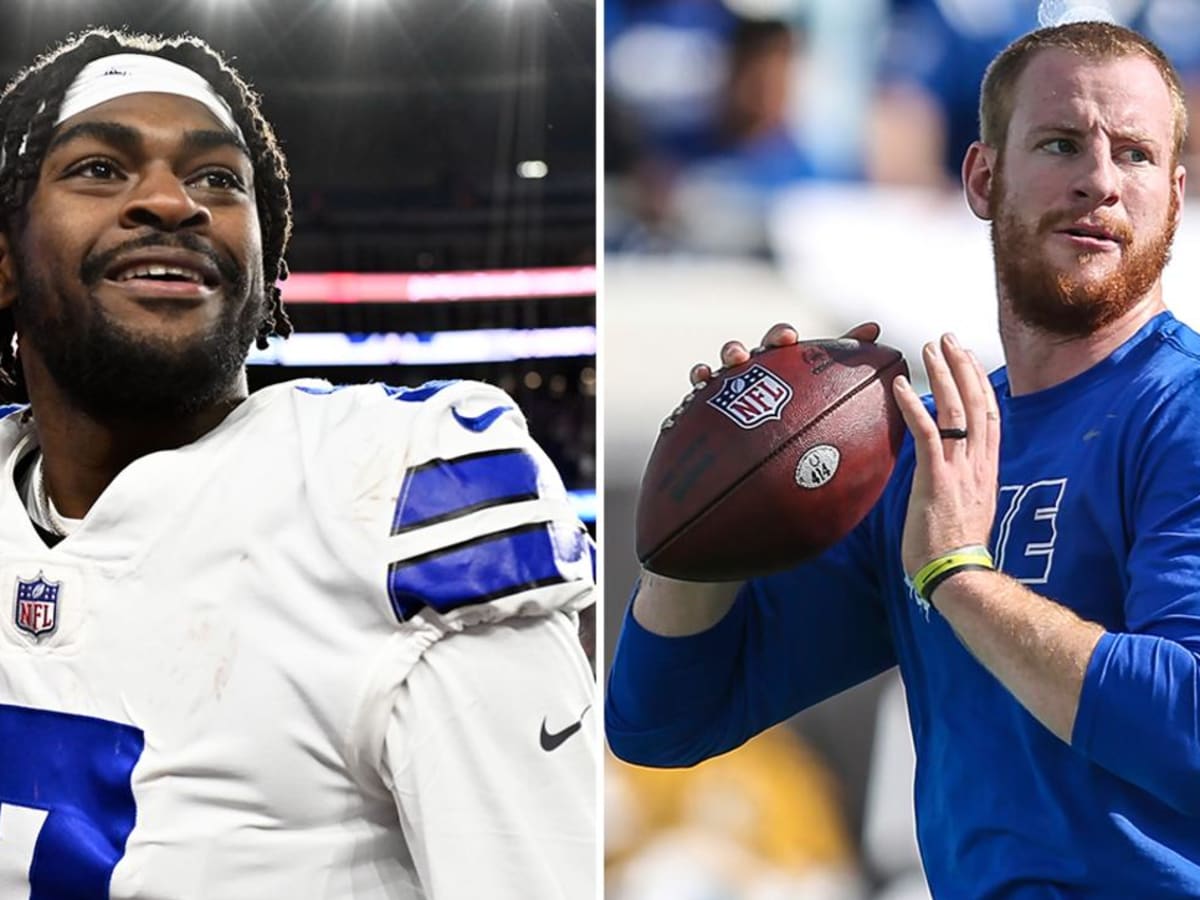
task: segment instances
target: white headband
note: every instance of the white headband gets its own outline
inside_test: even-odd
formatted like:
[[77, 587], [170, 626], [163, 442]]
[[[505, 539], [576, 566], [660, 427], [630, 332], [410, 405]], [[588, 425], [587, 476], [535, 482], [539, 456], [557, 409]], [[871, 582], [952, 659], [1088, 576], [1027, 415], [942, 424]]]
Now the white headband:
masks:
[[167, 93], [190, 98], [202, 104], [229, 130], [244, 140], [228, 104], [201, 75], [184, 66], [158, 56], [136, 53], [123, 53], [100, 58], [86, 65], [76, 77], [65, 93], [55, 125], [86, 110], [118, 97], [136, 93]]

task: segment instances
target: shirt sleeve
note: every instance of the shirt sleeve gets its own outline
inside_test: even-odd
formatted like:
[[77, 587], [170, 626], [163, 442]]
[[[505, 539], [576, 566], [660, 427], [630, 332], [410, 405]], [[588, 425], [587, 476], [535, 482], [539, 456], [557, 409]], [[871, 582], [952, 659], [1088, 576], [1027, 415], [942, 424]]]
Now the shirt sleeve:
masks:
[[1125, 628], [1103, 634], [1086, 671], [1072, 738], [1072, 746], [1106, 769], [1144, 789], [1182, 813], [1200, 816], [1200, 410], [1194, 400], [1196, 389], [1193, 382], [1163, 405], [1150, 428], [1138, 435], [1133, 465], [1135, 484], [1127, 515], [1133, 530], [1126, 571]]
[[414, 403], [406, 396], [420, 397], [420, 411], [412, 420], [400, 471], [386, 471], [385, 479], [394, 492], [382, 510], [391, 522], [380, 545], [389, 603], [398, 624], [420, 616], [437, 617], [446, 628], [461, 628], [521, 616], [536, 617], [557, 609], [579, 610], [592, 602], [594, 561], [593, 542], [570, 503], [558, 471], [530, 435], [523, 415], [510, 397], [492, 386], [462, 381], [425, 396], [417, 391], [397, 394], [397, 403]]
[[818, 559], [787, 572], [747, 582], [726, 618], [704, 633], [685, 637], [662, 637], [645, 630], [628, 610], [610, 672], [606, 697], [606, 733], [614, 753], [629, 762], [654, 766], [687, 766], [735, 748], [764, 729], [895, 664], [895, 656], [876, 574], [878, 556], [871, 547], [878, 508], [844, 540]]
[[519, 619], [452, 632], [426, 650], [399, 690], [386, 732], [381, 775], [393, 794], [414, 864], [427, 896], [441, 900], [482, 897], [509, 900], [592, 900], [597, 884], [596, 778], [599, 742], [592, 675], [579, 645], [574, 615], [559, 613], [537, 619]]

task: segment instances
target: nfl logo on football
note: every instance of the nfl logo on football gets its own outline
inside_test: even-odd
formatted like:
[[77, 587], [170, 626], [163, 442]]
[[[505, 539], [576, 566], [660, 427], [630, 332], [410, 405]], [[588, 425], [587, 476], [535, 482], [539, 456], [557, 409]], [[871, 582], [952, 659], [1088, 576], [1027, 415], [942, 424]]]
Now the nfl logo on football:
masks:
[[54, 631], [57, 626], [57, 604], [61, 582], [49, 582], [40, 571], [34, 580], [17, 579], [15, 622], [18, 628], [36, 638]]
[[769, 420], [781, 418], [782, 409], [792, 397], [792, 389], [787, 383], [763, 366], [755, 364], [743, 373], [725, 379], [720, 391], [706, 401], [744, 429], [752, 429]]

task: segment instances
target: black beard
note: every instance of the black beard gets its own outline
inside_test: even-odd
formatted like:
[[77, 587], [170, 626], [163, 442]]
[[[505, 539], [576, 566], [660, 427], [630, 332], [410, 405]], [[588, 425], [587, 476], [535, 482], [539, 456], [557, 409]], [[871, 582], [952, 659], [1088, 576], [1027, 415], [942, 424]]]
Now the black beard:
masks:
[[12, 311], [20, 345], [35, 346], [53, 380], [76, 407], [93, 418], [138, 421], [168, 421], [195, 415], [226, 396], [242, 371], [266, 305], [261, 284], [255, 279], [256, 298], [250, 298], [251, 280], [235, 263], [218, 255], [190, 235], [151, 234], [84, 262], [81, 273], [85, 287], [95, 289], [115, 255], [145, 246], [180, 247], [207, 255], [219, 267], [225, 298], [218, 322], [202, 335], [183, 341], [154, 340], [128, 329], [104, 315], [95, 304], [78, 310], [53, 313], [49, 287], [37, 277], [22, 254], [17, 254], [21, 291]]

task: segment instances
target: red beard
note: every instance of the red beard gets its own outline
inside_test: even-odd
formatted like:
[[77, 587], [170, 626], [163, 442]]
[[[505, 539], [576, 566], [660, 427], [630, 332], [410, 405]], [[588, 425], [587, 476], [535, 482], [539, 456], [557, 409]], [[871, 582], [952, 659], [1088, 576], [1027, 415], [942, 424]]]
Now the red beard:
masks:
[[[1122, 258], [1115, 271], [1101, 278], [1082, 279], [1074, 273], [1060, 271], [1046, 259], [1041, 245], [1047, 235], [1069, 224], [1060, 213], [1044, 215], [1032, 231], [1018, 221], [1013, 213], [1004, 207], [1002, 170], [998, 170], [993, 185], [994, 211], [991, 233], [998, 282], [1016, 317], [1029, 326], [1044, 332], [1068, 338], [1084, 337], [1093, 333], [1121, 317], [1148, 293], [1158, 280], [1169, 258], [1176, 227], [1178, 199], [1173, 191], [1166, 222], [1152, 238], [1139, 246], [1133, 246], [1128, 226], [1109, 225], [1122, 240]], [[1080, 254], [1080, 262], [1085, 263], [1089, 254]]]

